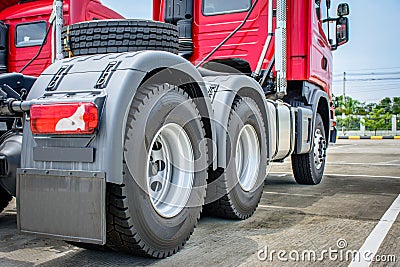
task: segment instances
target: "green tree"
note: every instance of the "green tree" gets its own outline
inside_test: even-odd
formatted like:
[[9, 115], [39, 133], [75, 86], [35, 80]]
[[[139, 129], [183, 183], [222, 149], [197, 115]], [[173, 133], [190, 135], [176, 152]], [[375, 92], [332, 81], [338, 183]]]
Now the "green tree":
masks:
[[343, 118], [340, 116], [337, 117], [337, 122], [339, 127], [343, 129], [345, 131], [352, 130], [356, 130], [360, 129], [360, 120], [357, 116], [353, 115], [348, 115]]
[[393, 114], [396, 115], [400, 115], [400, 97], [394, 97], [393, 102]]
[[364, 108], [364, 103], [363, 103], [348, 96], [347, 95], [345, 99], [343, 96], [337, 96], [335, 100], [336, 112], [336, 116], [338, 116], [342, 114], [349, 115], [365, 115]]
[[379, 108], [375, 107], [364, 120], [364, 124], [365, 126], [370, 128], [370, 129], [374, 130], [376, 136], [376, 134], [377, 130], [387, 128], [388, 124], [388, 122], [390, 123], [391, 116], [390, 113], [385, 112], [384, 108]]
[[377, 106], [378, 108], [382, 108], [384, 109], [384, 113], [388, 113], [393, 114], [392, 102], [391, 98], [387, 97], [383, 99], [382, 99]]
[[372, 112], [375, 107], [376, 109], [377, 104], [375, 103], [368, 103], [370, 104], [366, 104], [364, 107], [365, 114], [362, 115], [366, 115]]

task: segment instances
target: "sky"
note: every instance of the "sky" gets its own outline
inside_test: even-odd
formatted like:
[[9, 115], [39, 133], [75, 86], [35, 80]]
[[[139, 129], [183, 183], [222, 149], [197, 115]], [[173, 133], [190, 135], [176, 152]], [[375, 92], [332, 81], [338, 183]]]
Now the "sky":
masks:
[[[386, 97], [400, 96], [400, 0], [332, 0], [331, 16], [336, 15], [336, 8], [339, 3], [346, 2], [350, 4], [350, 41], [333, 52], [334, 60], [334, 74], [333, 89], [334, 95], [338, 96], [343, 94], [343, 72], [347, 72], [346, 95], [364, 102], [377, 102]], [[152, 0], [102, 0], [103, 3], [117, 11], [128, 18], [145, 18], [150, 19], [152, 15]]]

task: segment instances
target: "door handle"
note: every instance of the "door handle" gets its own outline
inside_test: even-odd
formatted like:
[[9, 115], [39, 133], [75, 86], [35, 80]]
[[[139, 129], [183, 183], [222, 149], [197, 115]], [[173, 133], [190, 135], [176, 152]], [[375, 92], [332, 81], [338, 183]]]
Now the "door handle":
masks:
[[328, 61], [326, 57], [324, 55], [321, 61], [321, 65], [322, 69], [326, 71], [328, 67]]

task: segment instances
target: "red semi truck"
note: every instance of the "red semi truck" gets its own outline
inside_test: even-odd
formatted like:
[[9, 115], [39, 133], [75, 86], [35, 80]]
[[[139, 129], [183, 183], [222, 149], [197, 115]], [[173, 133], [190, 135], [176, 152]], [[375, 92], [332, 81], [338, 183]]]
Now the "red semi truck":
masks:
[[0, 212], [13, 197], [17, 196], [18, 226], [21, 232], [69, 241], [81, 246], [92, 244], [144, 256], [163, 258], [176, 253], [190, 237], [202, 211], [211, 215], [232, 219], [247, 219], [254, 213], [260, 200], [269, 164], [291, 157], [294, 177], [298, 183], [312, 185], [320, 183], [323, 177], [328, 143], [336, 139], [332, 103], [332, 51], [348, 41], [348, 4], [340, 4], [337, 11], [338, 18], [330, 18], [331, 0], [236, 0], [229, 3], [221, 0], [153, 0], [153, 21], [125, 19], [96, 0], [0, 1], [0, 107], [1, 144], [0, 149]]

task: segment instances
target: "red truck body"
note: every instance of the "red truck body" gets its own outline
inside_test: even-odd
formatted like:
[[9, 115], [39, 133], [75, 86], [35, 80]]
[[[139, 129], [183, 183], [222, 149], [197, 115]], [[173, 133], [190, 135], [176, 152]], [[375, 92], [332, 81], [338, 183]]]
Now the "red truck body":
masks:
[[[309, 81], [321, 87], [331, 98], [332, 82], [332, 56], [331, 47], [323, 30], [323, 22], [317, 15], [315, 0], [306, 0], [302, 1], [288, 0], [287, 22], [288, 44], [287, 56], [288, 60], [287, 69], [287, 81]], [[253, 72], [255, 70], [268, 33], [268, 1], [263, 1], [258, 3], [243, 28], [238, 32], [220, 49], [209, 59], [240, 58], [249, 62]], [[194, 10], [193, 36], [194, 52], [190, 60], [194, 63], [199, 62], [233, 31], [240, 24], [246, 16], [248, 11], [244, 11], [235, 13], [214, 15], [210, 16], [204, 15], [202, 3], [195, 1]], [[153, 20], [164, 21], [165, 8], [163, 0], [154, 0], [153, 4], [154, 8], [153, 15]], [[273, 37], [262, 69], [266, 69], [274, 54], [275, 50]], [[273, 19], [274, 29], [276, 19]], [[276, 0], [273, 5], [276, 9]]]
[[[287, 81], [309, 81], [321, 87], [331, 98], [332, 70], [332, 57], [331, 48], [322, 26], [322, 21], [318, 18], [314, 0], [299, 1], [288, 0], [288, 45], [287, 56], [288, 60], [287, 71]], [[268, 33], [268, 2], [266, 1], [257, 5], [243, 28], [237, 33], [220, 49], [209, 59], [238, 58], [246, 60], [254, 71], [256, 67]], [[193, 31], [194, 52], [190, 59], [194, 63], [199, 62], [232, 31], [241, 23], [246, 15], [247, 11], [209, 16], [205, 15], [202, 11], [203, 6], [200, 1], [195, 1]], [[47, 24], [52, 10], [52, 0], [40, 0], [20, 3], [22, 1], [0, 1], [0, 19], [9, 25], [9, 44], [14, 44], [16, 36], [16, 26], [41, 21]], [[79, 22], [97, 19], [123, 18], [121, 15], [101, 4], [100, 0], [66, 0], [64, 4], [64, 12], [65, 26]], [[8, 72], [17, 72], [38, 52], [38, 46], [19, 47], [15, 45], [9, 45], [8, 58]], [[51, 41], [48, 41], [40, 55], [24, 72], [24, 74], [38, 76], [51, 64]], [[164, 0], [154, 0], [153, 6], [158, 8], [153, 9], [153, 20], [164, 21]], [[263, 70], [267, 67], [274, 55], [274, 36], [263, 64]], [[274, 1], [274, 9], [277, 2]]]
[[[7, 24], [9, 28], [8, 41], [9, 45], [8, 56], [8, 72], [19, 72], [25, 65], [29, 61], [35, 56], [38, 51], [40, 44], [22, 46], [18, 46], [16, 38], [17, 36], [16, 30], [19, 25], [27, 25], [37, 23], [45, 23], [46, 27], [42, 31], [49, 26], [49, 20], [52, 10], [53, 0], [41, 0], [37, 1], [0, 1], [0, 20]], [[66, 26], [75, 23], [97, 19], [119, 19], [123, 17], [114, 11], [101, 4], [100, 0], [66, 0], [64, 3], [64, 21]], [[38, 76], [52, 63], [51, 54], [52, 41], [49, 36], [42, 52], [39, 56], [23, 73], [27, 75]]]

